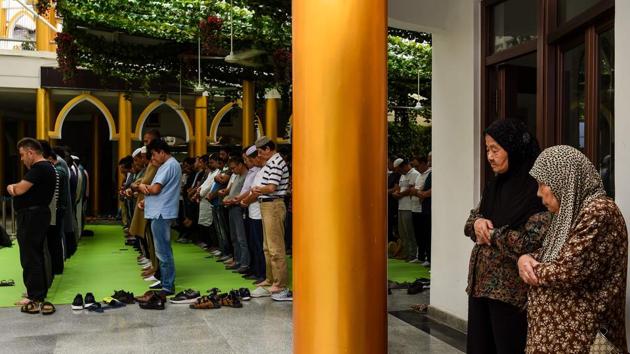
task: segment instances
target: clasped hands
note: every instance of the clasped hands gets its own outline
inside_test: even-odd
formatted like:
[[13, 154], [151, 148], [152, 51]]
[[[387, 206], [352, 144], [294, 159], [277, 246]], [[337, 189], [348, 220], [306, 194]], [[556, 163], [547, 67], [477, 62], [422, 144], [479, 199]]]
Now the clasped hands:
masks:
[[[539, 281], [535, 272], [535, 269], [540, 263], [529, 254], [525, 254], [520, 257], [517, 263], [519, 272], [519, 275], [526, 284], [533, 286], [539, 286]], [[479, 245], [491, 245], [491, 237], [494, 230], [494, 227], [491, 221], [487, 219], [479, 218], [474, 222], [474, 230], [476, 238], [476, 243]]]

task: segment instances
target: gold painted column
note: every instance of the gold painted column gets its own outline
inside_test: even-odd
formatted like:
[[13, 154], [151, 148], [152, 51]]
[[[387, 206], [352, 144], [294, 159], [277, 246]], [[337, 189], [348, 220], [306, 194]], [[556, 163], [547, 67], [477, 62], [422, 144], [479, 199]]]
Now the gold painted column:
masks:
[[49, 140], [48, 135], [50, 120], [50, 98], [49, 93], [46, 89], [42, 88], [38, 88], [36, 94], [36, 139], [45, 140]]
[[92, 115], [92, 153], [92, 169], [90, 179], [91, 184], [90, 189], [91, 210], [93, 216], [98, 216], [99, 210], [100, 198], [99, 183], [100, 179], [101, 153], [100, 139], [99, 114]]
[[243, 84], [242, 115], [242, 146], [245, 147], [250, 145], [254, 143], [255, 139], [255, 130], [254, 126], [255, 112], [255, 98], [254, 83], [251, 81], [244, 81]]
[[[386, 174], [387, 140], [386, 136], [387, 62], [387, 0], [293, 0], [293, 97], [294, 101], [293, 160], [293, 186], [294, 268], [294, 352], [299, 354], [312, 353], [387, 353], [387, 327]], [[313, 186], [320, 185], [323, 180], [331, 182], [325, 188], [313, 193]], [[365, 166], [369, 166], [376, 172], [365, 179]]]
[[51, 36], [50, 32], [52, 31], [43, 21], [38, 18], [35, 18], [36, 26], [36, 49], [39, 51], [51, 51], [50, 45], [49, 41]]
[[[195, 100], [195, 112], [194, 117], [195, 121], [194, 136], [194, 151], [196, 156], [200, 156], [207, 153], [207, 137], [208, 133], [207, 126], [207, 118], [208, 96], [198, 96]], [[189, 142], [189, 144], [193, 144], [193, 142]]]
[[[48, 29], [48, 50], [54, 52], [57, 48], [55, 40], [57, 33], [49, 28]], [[54, 5], [50, 10], [48, 13], [47, 20], [48, 18], [49, 23], [55, 27], [57, 27], [57, 20], [55, 6], [57, 5]]]
[[5, 38], [7, 34], [7, 12], [5, 8], [3, 6], [4, 1], [0, 1], [0, 38]]
[[265, 130], [264, 128], [265, 135], [275, 142], [277, 140], [278, 132], [278, 109], [280, 97], [281, 97], [279, 93], [276, 89], [268, 90], [265, 96], [266, 101], [265, 118]]
[[[127, 100], [124, 93], [119, 93], [118, 102], [118, 130], [119, 134], [118, 147], [118, 160], [122, 159], [122, 158], [131, 154], [131, 101]], [[122, 185], [124, 176], [118, 173], [118, 186]]]

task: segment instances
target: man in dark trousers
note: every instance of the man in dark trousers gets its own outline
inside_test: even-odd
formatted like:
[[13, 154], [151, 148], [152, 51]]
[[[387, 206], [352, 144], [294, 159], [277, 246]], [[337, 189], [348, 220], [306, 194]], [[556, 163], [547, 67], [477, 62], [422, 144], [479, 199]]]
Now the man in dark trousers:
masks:
[[14, 205], [17, 215], [17, 236], [20, 252], [20, 259], [23, 270], [23, 278], [27, 291], [27, 297], [18, 302], [17, 305], [26, 305], [31, 302], [38, 303], [43, 301], [47, 294], [47, 285], [44, 262], [44, 244], [51, 218], [50, 205], [54, 194], [56, 182], [56, 174], [53, 165], [43, 157], [41, 144], [33, 138], [24, 138], [18, 142], [17, 146], [21, 159], [28, 171], [21, 181], [7, 186], [7, 191], [14, 199]]

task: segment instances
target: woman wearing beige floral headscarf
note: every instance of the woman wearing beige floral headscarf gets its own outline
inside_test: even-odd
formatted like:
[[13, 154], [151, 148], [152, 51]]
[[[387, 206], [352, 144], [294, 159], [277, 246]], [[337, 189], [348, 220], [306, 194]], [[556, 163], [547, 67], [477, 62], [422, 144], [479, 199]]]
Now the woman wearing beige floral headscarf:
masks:
[[527, 353], [588, 353], [598, 333], [603, 333], [607, 339], [621, 351], [627, 352], [624, 323], [627, 261], [627, 229], [622, 215], [614, 201], [606, 196], [601, 179], [591, 162], [579, 151], [569, 146], [555, 146], [543, 151], [536, 161], [530, 173], [539, 183], [538, 195], [553, 216], [541, 249], [531, 254], [521, 256], [518, 263], [520, 276], [531, 288], [528, 295], [528, 322]]

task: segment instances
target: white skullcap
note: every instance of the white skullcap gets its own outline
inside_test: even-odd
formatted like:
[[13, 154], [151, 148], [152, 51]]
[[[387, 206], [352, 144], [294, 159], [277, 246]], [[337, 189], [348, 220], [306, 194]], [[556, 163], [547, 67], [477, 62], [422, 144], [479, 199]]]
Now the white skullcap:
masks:
[[394, 168], [399, 166], [399, 165], [403, 163], [404, 160], [402, 158], [398, 158], [393, 162], [393, 166]]
[[132, 156], [134, 158], [138, 156], [138, 155], [142, 153], [142, 148], [138, 148], [133, 151]]
[[71, 158], [74, 160], [80, 160], [78, 156], [74, 155], [71, 155]]
[[140, 149], [140, 153], [143, 154], [147, 154], [147, 150], [146, 146], [142, 146]]
[[246, 155], [249, 156], [253, 154], [253, 153], [257, 151], [256, 145], [253, 145], [249, 147], [246, 151]]

